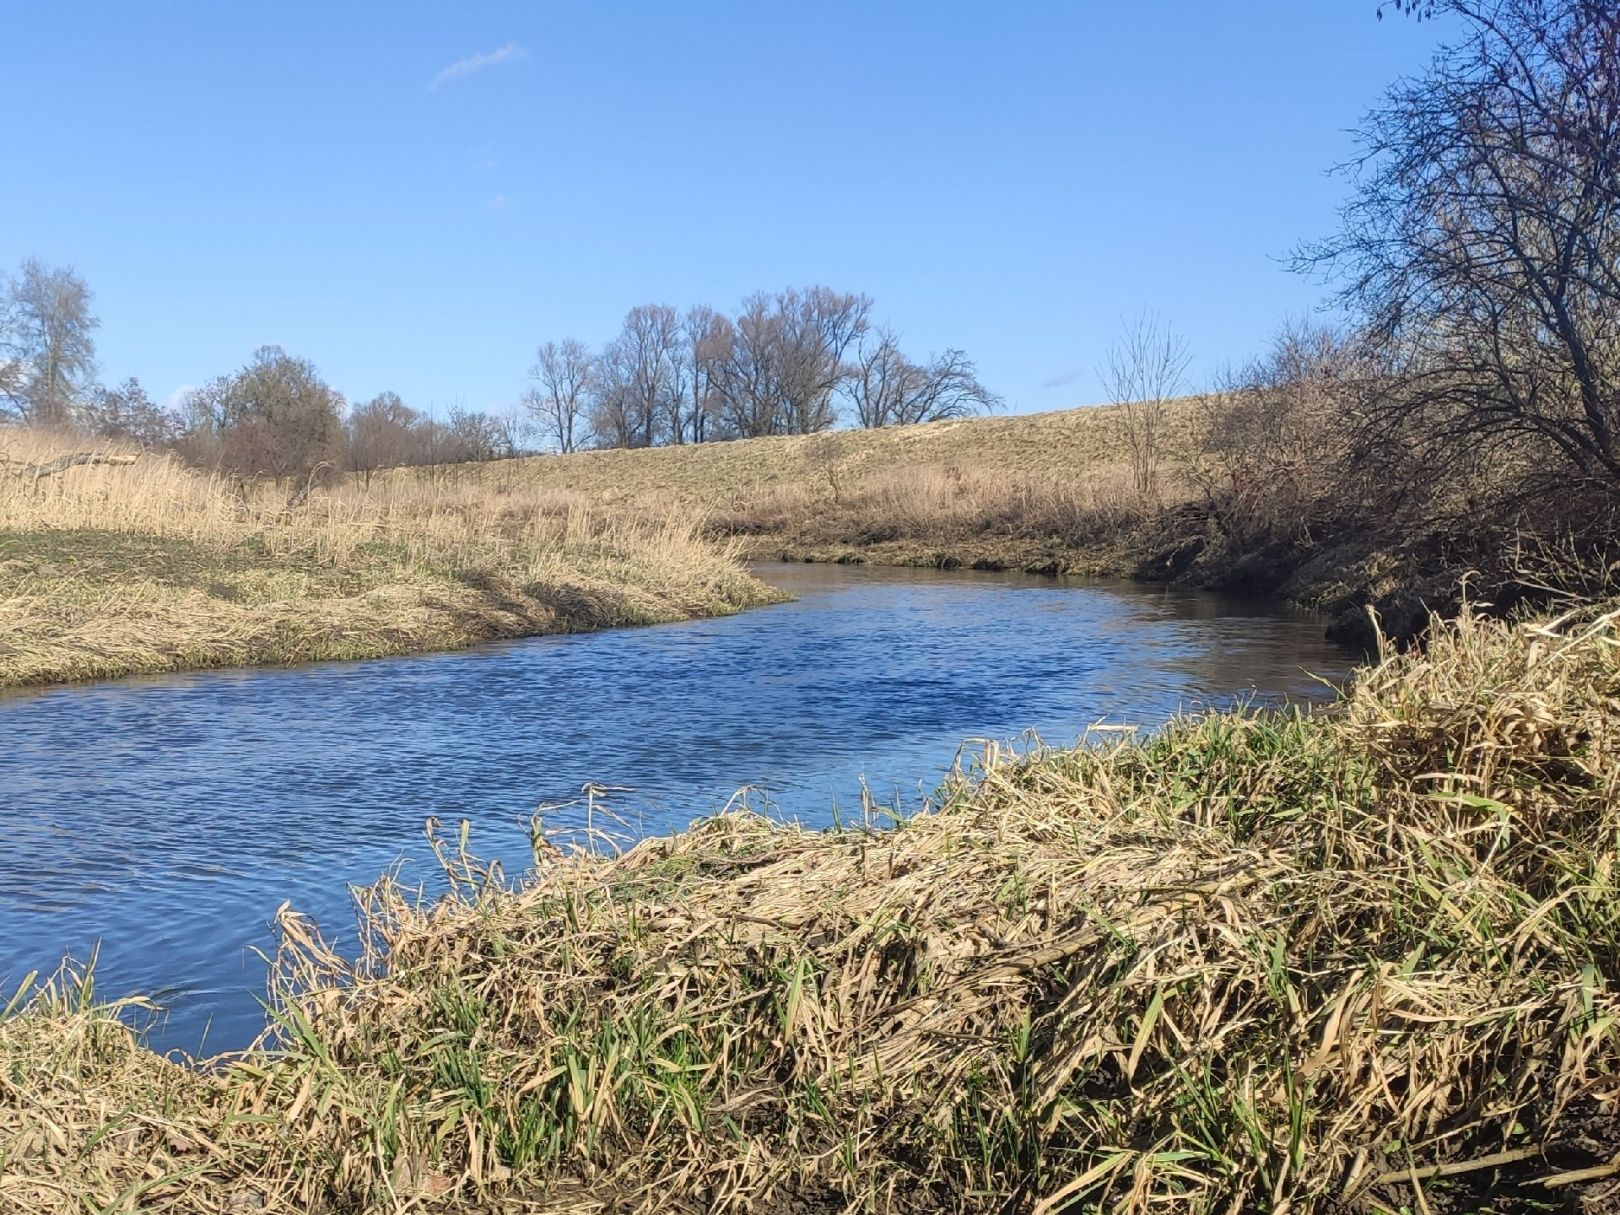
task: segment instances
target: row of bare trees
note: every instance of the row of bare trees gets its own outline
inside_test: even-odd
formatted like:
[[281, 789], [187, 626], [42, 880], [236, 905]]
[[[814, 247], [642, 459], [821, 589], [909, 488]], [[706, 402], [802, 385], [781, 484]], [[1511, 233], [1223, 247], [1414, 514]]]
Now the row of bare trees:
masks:
[[486, 461], [514, 456], [522, 450], [521, 419], [515, 412], [501, 415], [453, 408], [443, 420], [407, 406], [397, 393], [385, 392], [350, 408], [341, 394], [326, 384], [310, 361], [292, 356], [277, 346], [261, 347], [244, 367], [187, 394], [180, 405], [173, 444], [194, 462], [243, 474], [278, 478], [308, 474], [314, 468], [346, 469], [367, 475], [386, 467]]
[[88, 433], [176, 451], [195, 464], [248, 476], [280, 478], [306, 475], [315, 469], [345, 469], [367, 474], [386, 467], [495, 460], [519, 453], [522, 440], [519, 417], [453, 409], [442, 420], [407, 406], [396, 393], [386, 392], [351, 408], [342, 395], [326, 383], [312, 363], [274, 346], [263, 347], [242, 367], [184, 395], [175, 410], [155, 405], [134, 378], [116, 388], [92, 387], [70, 417], [71, 424]]
[[524, 404], [539, 436], [550, 446], [566, 453], [587, 445], [638, 447], [823, 431], [846, 416], [859, 426], [902, 425], [962, 416], [999, 406], [1000, 400], [978, 381], [975, 366], [956, 348], [921, 364], [905, 356], [893, 331], [872, 325], [870, 297], [816, 287], [750, 295], [733, 317], [701, 305], [682, 312], [665, 304], [633, 307], [618, 334], [598, 352], [575, 339], [547, 342], [539, 348]]
[[133, 378], [113, 389], [97, 384], [91, 290], [73, 271], [29, 260], [0, 292], [0, 416], [178, 449], [193, 461], [250, 475], [289, 477], [325, 465], [365, 472], [391, 466], [488, 460], [518, 454], [536, 443], [566, 453], [588, 446], [637, 447], [825, 431], [844, 417], [862, 427], [904, 425], [957, 417], [999, 406], [961, 349], [917, 363], [904, 354], [892, 329], [872, 326], [870, 297], [818, 287], [750, 295], [732, 317], [700, 305], [681, 312], [664, 304], [631, 309], [618, 334], [597, 352], [574, 338], [542, 344], [521, 406], [499, 413], [452, 409], [442, 420], [413, 409], [392, 392], [350, 407], [308, 361], [267, 345], [240, 369], [189, 392], [172, 409], [157, 406]]
[[526, 420], [516, 410], [501, 415], [452, 408], [442, 420], [408, 407], [391, 391], [350, 409], [343, 396], [324, 381], [313, 364], [272, 345], [260, 348], [242, 368], [190, 391], [171, 409], [154, 403], [136, 378], [111, 388], [97, 383], [89, 287], [75, 272], [29, 260], [0, 293], [0, 418], [173, 450], [197, 464], [250, 476], [302, 476], [317, 468], [346, 468], [367, 473], [382, 467], [491, 460], [521, 452]]

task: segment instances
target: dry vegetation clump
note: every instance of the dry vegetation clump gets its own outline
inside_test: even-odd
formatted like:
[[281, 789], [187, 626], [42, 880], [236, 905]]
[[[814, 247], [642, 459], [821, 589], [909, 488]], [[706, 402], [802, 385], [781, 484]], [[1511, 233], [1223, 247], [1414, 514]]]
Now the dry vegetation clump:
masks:
[[0, 468], [0, 687], [210, 666], [349, 658], [461, 646], [479, 640], [689, 618], [771, 601], [774, 593], [747, 575], [727, 548], [702, 539], [697, 521], [670, 513], [636, 515], [596, 508], [578, 493], [443, 486], [424, 480], [341, 484], [297, 500], [301, 488], [204, 475], [167, 456], [144, 455], [130, 463], [81, 465], [41, 478], [9, 471], [48, 460], [64, 450], [64, 442], [32, 431], [0, 431], [0, 450], [13, 464]]
[[713, 512], [709, 528], [717, 534], [747, 537], [753, 549], [793, 559], [859, 561], [893, 565], [962, 566], [1055, 573], [1070, 572], [1117, 573], [1131, 568], [1130, 546], [1151, 514], [1131, 488], [1129, 469], [1123, 465], [1097, 466], [1084, 478], [1037, 478], [961, 464], [903, 467], [850, 480], [833, 471], [823, 481], [768, 490], [746, 504]]
[[41, 995], [0, 1023], [0, 1209], [241, 1211], [752, 1210], [1227, 1212], [1613, 1210], [1620, 1184], [1620, 890], [1620, 610], [1516, 626], [1468, 618], [1437, 628], [1425, 653], [1388, 657], [1325, 716], [1212, 714], [1181, 719], [1153, 738], [987, 763], [928, 812], [889, 829], [819, 833], [733, 813], [609, 858], [537, 845], [537, 874], [515, 889], [467, 858], [465, 836], [443, 848], [455, 893], [429, 906], [387, 880], [361, 894], [364, 954], [354, 963], [331, 952], [306, 920], [284, 915], [277, 1036], [243, 1058], [185, 1072], [141, 1055], [110, 1018]]

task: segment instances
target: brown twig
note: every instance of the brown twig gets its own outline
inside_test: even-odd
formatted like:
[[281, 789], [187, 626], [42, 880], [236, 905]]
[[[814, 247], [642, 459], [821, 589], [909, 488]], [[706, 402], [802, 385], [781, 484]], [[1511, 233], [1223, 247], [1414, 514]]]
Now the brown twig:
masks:
[[1449, 1162], [1418, 1168], [1412, 1168], [1386, 1173], [1376, 1178], [1372, 1185], [1382, 1186], [1464, 1174], [1516, 1163], [1542, 1154], [1543, 1149], [1539, 1147], [1506, 1151], [1470, 1160]]

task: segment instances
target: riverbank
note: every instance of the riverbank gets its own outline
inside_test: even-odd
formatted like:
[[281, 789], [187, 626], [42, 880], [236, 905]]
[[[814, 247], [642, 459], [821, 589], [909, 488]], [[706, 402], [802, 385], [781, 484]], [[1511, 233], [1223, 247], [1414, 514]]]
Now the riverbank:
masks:
[[[1050, 413], [972, 418], [870, 430], [857, 429], [635, 450], [610, 449], [426, 469], [399, 469], [383, 474], [397, 485], [430, 480], [476, 492], [503, 493], [526, 487], [579, 494], [616, 509], [682, 511], [701, 515], [708, 536], [739, 543], [750, 558], [851, 562], [918, 567], [971, 567], [1028, 572], [1127, 576], [1133, 564], [1127, 541], [1145, 517], [1134, 503], [1117, 407], [1094, 407]], [[1175, 402], [1165, 428], [1166, 462], [1172, 464], [1193, 446], [1196, 416], [1191, 402]], [[1187, 491], [1173, 486], [1166, 501], [1183, 502]]]
[[1426, 648], [1371, 668], [1331, 713], [1182, 717], [1154, 737], [992, 764], [932, 811], [887, 831], [810, 832], [750, 816], [726, 815], [609, 858], [537, 848], [538, 876], [516, 890], [497, 884], [455, 839], [441, 844], [455, 894], [431, 908], [386, 879], [361, 898], [369, 952], [351, 966], [291, 912], [282, 917], [279, 1047], [188, 1069], [158, 1058], [70, 982], [15, 1002], [0, 1024], [0, 1204], [30, 1210], [342, 1211], [669, 1210], [1481, 1210], [1610, 1209], [1620, 1172], [1613, 1076], [1620, 1072], [1620, 911], [1613, 882], [1620, 804], [1620, 626], [1594, 608], [1561, 620], [1512, 625], [1469, 617], [1435, 629]]
[[[524, 488], [580, 493], [615, 510], [680, 512], [703, 517], [705, 535], [740, 545], [749, 558], [1079, 574], [1269, 596], [1328, 615], [1336, 639], [1364, 647], [1373, 644], [1372, 608], [1385, 634], [1410, 639], [1424, 628], [1431, 612], [1449, 615], [1461, 607], [1465, 576], [1473, 599], [1508, 609], [1560, 579], [1571, 565], [1586, 572], [1604, 565], [1587, 551], [1539, 567], [1534, 558], [1574, 537], [1585, 550], [1609, 544], [1611, 504], [1526, 493], [1511, 459], [1438, 477], [1379, 466], [1351, 475], [1345, 424], [1331, 401], [1297, 399], [1288, 390], [1277, 401], [1260, 392], [1186, 398], [1166, 404], [1156, 491], [1145, 498], [1134, 485], [1118, 406], [956, 420], [922, 425], [633, 450], [606, 450], [385, 474], [395, 484], [430, 481], [475, 492], [505, 493]], [[1606, 584], [1579, 591], [1608, 595], [1616, 588]]]
[[[360, 658], [454, 648], [493, 639], [683, 620], [781, 600], [781, 595], [746, 574], [734, 546], [701, 537], [693, 523], [670, 513], [627, 515], [587, 503], [580, 495], [534, 492], [496, 498], [423, 484], [369, 487], [355, 483], [297, 498], [296, 487], [233, 483], [185, 468], [172, 458], [147, 454], [122, 463], [79, 464], [40, 478], [0, 471], [0, 688], [211, 667]], [[26, 468], [60, 455], [60, 444], [22, 432], [7, 433], [6, 452]]]

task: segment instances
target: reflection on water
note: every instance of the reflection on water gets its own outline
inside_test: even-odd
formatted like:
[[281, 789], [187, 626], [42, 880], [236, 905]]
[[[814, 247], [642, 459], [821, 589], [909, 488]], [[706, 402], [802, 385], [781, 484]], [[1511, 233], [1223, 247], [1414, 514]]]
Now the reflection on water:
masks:
[[[585, 782], [624, 787], [609, 803], [639, 830], [666, 831], [723, 805], [741, 785], [757, 786], [781, 812], [817, 824], [859, 806], [862, 778], [878, 798], [911, 807], [936, 786], [965, 738], [1011, 739], [1031, 730], [1058, 744], [1100, 721], [1156, 724], [1176, 710], [1251, 692], [1266, 697], [1316, 697], [1349, 664], [1312, 619], [1214, 595], [993, 574], [771, 564], [760, 571], [800, 600], [722, 620], [488, 645], [472, 651], [373, 662], [148, 678], [0, 696], [0, 805], [9, 839], [0, 854], [0, 985], [101, 944], [100, 993], [161, 992], [172, 1012], [153, 1040], [195, 1049], [208, 1023], [211, 1049], [243, 1044], [257, 1029], [269, 919], [284, 899], [335, 929], [350, 923], [346, 883], [369, 881], [394, 862], [425, 879], [423, 819], [473, 820], [475, 846], [519, 872], [529, 861], [524, 825], [539, 804], [576, 801]], [[548, 826], [568, 826], [569, 810], [548, 816]]]

